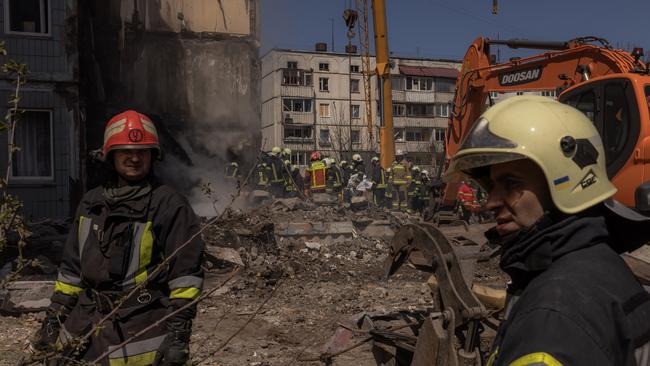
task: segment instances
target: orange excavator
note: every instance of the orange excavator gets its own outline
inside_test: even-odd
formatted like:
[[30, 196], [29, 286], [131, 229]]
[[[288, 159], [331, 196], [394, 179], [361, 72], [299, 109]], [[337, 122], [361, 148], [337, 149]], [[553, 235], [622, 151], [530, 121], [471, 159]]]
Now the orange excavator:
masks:
[[[650, 115], [648, 105], [650, 98], [650, 80], [648, 65], [642, 61], [643, 49], [635, 49], [631, 52], [613, 48], [606, 40], [594, 37], [583, 37], [564, 42], [544, 42], [525, 40], [493, 40], [480, 37], [473, 42], [466, 53], [457, 82], [457, 87], [446, 136], [446, 155], [447, 161], [456, 153], [462, 140], [483, 111], [506, 93], [529, 91], [541, 91], [547, 95], [555, 95], [562, 102], [573, 106], [585, 113], [594, 123], [603, 140], [609, 177], [618, 189], [615, 198], [626, 205], [645, 211], [650, 210], [649, 200], [650, 186]], [[490, 46], [503, 45], [512, 48], [543, 49], [547, 52], [523, 58], [513, 58], [503, 63], [496, 63], [490, 52]], [[443, 198], [443, 206], [451, 206], [455, 202], [458, 184], [447, 184]]]

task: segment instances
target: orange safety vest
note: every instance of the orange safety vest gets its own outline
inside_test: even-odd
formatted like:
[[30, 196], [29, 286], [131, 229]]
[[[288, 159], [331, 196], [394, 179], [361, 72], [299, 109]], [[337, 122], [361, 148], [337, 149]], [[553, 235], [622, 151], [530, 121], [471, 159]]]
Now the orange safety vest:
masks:
[[326, 188], [326, 166], [322, 161], [317, 161], [312, 163], [310, 171], [311, 179], [311, 190], [320, 190]]

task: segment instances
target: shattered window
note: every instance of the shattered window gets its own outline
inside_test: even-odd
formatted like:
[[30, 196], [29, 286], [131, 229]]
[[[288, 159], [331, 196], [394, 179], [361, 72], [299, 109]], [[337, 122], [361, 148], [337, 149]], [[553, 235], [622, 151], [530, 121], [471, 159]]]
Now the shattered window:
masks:
[[295, 140], [312, 139], [312, 127], [310, 126], [294, 125], [288, 124], [284, 126], [284, 140]]
[[12, 175], [13, 178], [53, 178], [53, 159], [52, 142], [51, 115], [50, 111], [32, 111], [25, 111], [21, 114], [19, 122], [16, 124], [15, 137], [14, 141], [20, 150], [16, 151], [13, 156]]
[[44, 34], [49, 34], [49, 0], [9, 0], [4, 3], [8, 6], [9, 24], [9, 30], [13, 32], [37, 33]]
[[312, 111], [312, 103], [311, 99], [303, 99], [283, 98], [283, 111], [288, 112], [303, 112], [308, 113]]

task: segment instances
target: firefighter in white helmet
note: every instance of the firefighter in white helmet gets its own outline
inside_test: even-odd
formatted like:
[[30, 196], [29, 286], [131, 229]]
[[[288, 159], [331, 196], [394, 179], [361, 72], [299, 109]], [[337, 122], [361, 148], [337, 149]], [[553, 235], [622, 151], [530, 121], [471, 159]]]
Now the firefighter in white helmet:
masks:
[[404, 160], [404, 154], [402, 150], [396, 150], [396, 159], [391, 166], [390, 180], [393, 192], [392, 193], [392, 209], [396, 210], [407, 211], [408, 209], [408, 201], [407, 197], [409, 184], [411, 179], [410, 173], [408, 169], [408, 165]]
[[508, 303], [505, 310], [506, 318], [498, 330], [487, 365], [649, 365], [650, 350], [650, 296], [638, 282], [619, 254], [639, 247], [650, 240], [647, 218], [613, 200], [616, 189], [608, 179], [602, 140], [592, 122], [577, 109], [545, 97], [519, 96], [510, 98], [488, 109], [473, 126], [451, 161], [445, 179], [452, 184], [464, 176], [476, 180], [488, 193], [486, 208], [494, 213], [497, 225], [490, 233], [491, 240], [502, 246], [500, 266], [511, 278]]

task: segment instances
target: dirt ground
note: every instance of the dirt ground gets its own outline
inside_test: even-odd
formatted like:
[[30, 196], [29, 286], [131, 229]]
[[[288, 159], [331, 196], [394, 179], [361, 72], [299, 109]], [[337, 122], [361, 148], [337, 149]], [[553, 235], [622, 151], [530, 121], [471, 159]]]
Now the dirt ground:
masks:
[[[321, 362], [303, 362], [299, 360], [317, 357], [321, 347], [335, 331], [338, 322], [360, 312], [388, 312], [403, 309], [422, 309], [434, 306], [426, 281], [428, 275], [406, 266], [390, 278], [385, 278], [383, 266], [389, 252], [389, 243], [386, 239], [369, 237], [355, 233], [353, 238], [286, 238], [273, 235], [274, 226], [284, 222], [299, 222], [388, 220], [395, 229], [405, 219], [380, 210], [354, 211], [332, 207], [298, 206], [289, 208], [270, 205], [249, 212], [231, 211], [205, 232], [204, 237], [209, 248], [215, 246], [235, 248], [245, 265], [226, 285], [218, 287], [229, 275], [234, 266], [226, 263], [210, 263], [206, 274], [205, 291], [219, 287], [210, 297], [201, 303], [194, 324], [191, 349], [193, 363], [199, 365], [321, 365]], [[13, 365], [27, 347], [27, 339], [37, 328], [44, 313], [34, 313], [13, 317], [0, 317], [0, 365]], [[369, 343], [333, 359], [334, 365], [375, 366]], [[476, 281], [502, 287], [504, 279], [493, 260], [477, 264]], [[228, 344], [217, 352], [221, 345], [234, 335]]]

